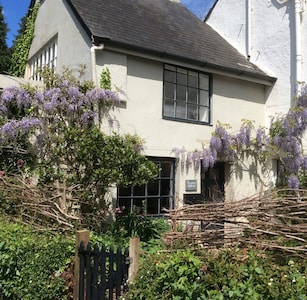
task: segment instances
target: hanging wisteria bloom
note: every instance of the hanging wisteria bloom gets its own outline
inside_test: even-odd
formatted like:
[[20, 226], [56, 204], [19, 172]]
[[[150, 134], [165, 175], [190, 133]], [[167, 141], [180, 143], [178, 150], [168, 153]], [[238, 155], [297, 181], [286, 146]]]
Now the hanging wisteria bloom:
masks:
[[292, 189], [296, 189], [295, 190], [299, 189], [300, 185], [300, 182], [297, 176], [291, 175], [290, 177], [289, 175], [288, 182], [288, 187]]

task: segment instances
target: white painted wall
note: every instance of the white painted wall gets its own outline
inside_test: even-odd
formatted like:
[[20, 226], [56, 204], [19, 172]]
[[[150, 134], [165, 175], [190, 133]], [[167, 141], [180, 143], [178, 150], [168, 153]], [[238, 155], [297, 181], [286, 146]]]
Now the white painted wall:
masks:
[[42, 49], [51, 39], [57, 36], [58, 46], [56, 72], [60, 72], [63, 71], [63, 67], [68, 67], [71, 69], [79, 68], [80, 64], [83, 64], [87, 66], [85, 77], [87, 79], [91, 79], [91, 59], [90, 50], [91, 42], [85, 32], [71, 12], [65, 0], [54, 0], [50, 1], [43, 1], [39, 9], [35, 24], [34, 38], [29, 53], [29, 59]]
[[[244, 1], [240, 0], [219, 0], [214, 9], [207, 22], [211, 26], [239, 50], [242, 54], [246, 55], [250, 54], [250, 60], [264, 70], [270, 75], [277, 77], [277, 81], [272, 89], [267, 91], [266, 96], [266, 124], [269, 125], [269, 117], [277, 113], [285, 113], [292, 106], [296, 88], [296, 82], [295, 73], [296, 69], [295, 58], [295, 11], [294, 0], [289, 0], [280, 5], [277, 0], [248, 0]], [[306, 82], [307, 76], [307, 71], [304, 62], [307, 58], [307, 41], [306, 37], [307, 31], [307, 14], [305, 11], [301, 13], [302, 25], [302, 33], [301, 37], [302, 43], [303, 62], [302, 69], [302, 77]], [[248, 30], [248, 20], [247, 15], [249, 11], [250, 17], [250, 30]], [[250, 39], [250, 46], [247, 50], [248, 32]], [[302, 4], [306, 0], [301, 0]], [[250, 5], [248, 9], [248, 2]]]
[[[110, 68], [113, 86], [122, 89], [126, 95], [121, 98], [126, 102], [125, 108], [119, 108], [114, 111], [115, 118], [119, 121], [120, 127], [115, 129], [122, 133], [136, 133], [146, 141], [146, 154], [152, 156], [173, 157], [172, 148], [184, 146], [188, 150], [201, 149], [202, 144], [208, 145], [211, 134], [217, 121], [230, 124], [235, 132], [239, 129], [242, 119], [255, 120], [255, 127], [265, 122], [265, 104], [267, 100], [267, 89], [263, 85], [220, 75], [213, 75], [212, 120], [212, 125], [210, 126], [171, 121], [162, 119], [163, 68], [164, 63], [104, 49], [96, 51], [96, 74], [98, 79], [104, 67]], [[64, 0], [43, 1], [36, 22], [35, 36], [30, 51], [29, 58], [34, 55], [52, 38], [57, 34], [58, 40], [58, 49], [57, 72], [61, 72], [62, 66], [77, 67], [81, 62], [88, 66], [87, 79], [91, 79], [91, 56], [90, 51], [91, 43], [88, 37], [72, 15]], [[252, 161], [248, 161], [245, 165], [232, 167], [226, 187], [226, 199], [231, 200], [236, 193], [236, 199], [249, 196], [267, 187], [267, 182], [260, 182], [255, 174], [260, 173], [260, 166], [255, 166]], [[185, 179], [197, 179], [198, 193], [200, 193], [200, 170], [182, 169], [179, 163], [176, 173], [176, 189], [175, 194], [177, 199], [182, 199], [185, 192]], [[167, 62], [177, 64], [176, 62]]]
[[[189, 151], [201, 148], [203, 143], [208, 146], [214, 126], [218, 121], [232, 125], [234, 133], [238, 131], [242, 119], [254, 120], [256, 127], [264, 122], [265, 88], [259, 84], [246, 82], [238, 79], [229, 78], [219, 75], [213, 75], [212, 126], [201, 125], [165, 120], [162, 117], [163, 73], [163, 63], [138, 58], [104, 50], [97, 53], [98, 73], [106, 66], [110, 69], [112, 80], [126, 87], [126, 108], [117, 110], [113, 113], [120, 124], [119, 132], [137, 134], [146, 141], [146, 154], [151, 156], [174, 157], [171, 150], [175, 147], [184, 147]], [[264, 183], [258, 182], [253, 182], [254, 175], [251, 175], [251, 168], [245, 166], [239, 170], [240, 174], [236, 175], [227, 184], [228, 198], [232, 199], [235, 192], [237, 197], [245, 197], [264, 189]], [[200, 170], [181, 168], [181, 164], [178, 164], [176, 183], [176, 194], [180, 200], [185, 192], [185, 179], [197, 179], [198, 194], [200, 192]], [[237, 173], [238, 169], [231, 171]]]

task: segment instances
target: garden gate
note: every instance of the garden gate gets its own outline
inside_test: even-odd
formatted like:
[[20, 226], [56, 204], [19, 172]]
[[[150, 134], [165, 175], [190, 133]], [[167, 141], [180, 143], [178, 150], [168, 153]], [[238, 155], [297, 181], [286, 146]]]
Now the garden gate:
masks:
[[97, 244], [93, 246], [89, 242], [85, 248], [82, 241], [78, 251], [80, 262], [79, 289], [79, 300], [102, 300], [109, 299], [107, 300], [119, 299], [121, 294], [128, 291], [128, 287], [127, 283], [128, 277], [128, 271], [130, 263], [129, 252], [128, 248], [125, 249], [123, 254], [122, 248], [118, 246], [116, 250], [111, 246], [108, 251], [104, 245], [100, 250]]

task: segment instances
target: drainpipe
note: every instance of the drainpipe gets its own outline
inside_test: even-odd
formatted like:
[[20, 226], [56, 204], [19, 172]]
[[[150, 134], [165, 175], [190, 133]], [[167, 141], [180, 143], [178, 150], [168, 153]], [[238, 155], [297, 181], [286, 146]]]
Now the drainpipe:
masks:
[[95, 45], [92, 45], [91, 49], [90, 47], [91, 56], [92, 74], [92, 81], [93, 81], [95, 86], [97, 86], [97, 80], [96, 63], [96, 50], [103, 50], [105, 45], [101, 44], [99, 46]]
[[302, 63], [301, 34], [301, 0], [295, 0], [295, 32], [296, 60], [296, 78], [295, 78], [297, 86], [297, 93], [298, 97], [301, 93], [301, 87], [302, 77], [301, 79], [302, 73]]
[[246, 31], [247, 29], [246, 36], [246, 55], [248, 60], [250, 60], [251, 52], [251, 0], [246, 0], [246, 10], [247, 26]]

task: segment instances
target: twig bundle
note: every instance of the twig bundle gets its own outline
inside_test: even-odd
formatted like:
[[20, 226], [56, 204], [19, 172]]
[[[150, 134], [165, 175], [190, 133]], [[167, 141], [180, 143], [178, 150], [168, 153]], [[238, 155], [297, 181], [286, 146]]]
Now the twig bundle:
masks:
[[187, 240], [191, 243], [196, 244], [200, 244], [205, 247], [220, 247], [236, 245], [242, 245], [252, 244], [262, 248], [277, 249], [299, 253], [307, 255], [307, 190], [295, 190], [284, 189], [265, 193], [264, 195], [256, 195], [242, 200], [227, 202], [215, 202], [192, 205], [186, 205], [173, 211], [169, 211], [169, 215], [172, 222], [172, 230], [167, 234], [166, 238], [173, 242], [183, 240]]

